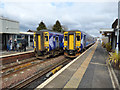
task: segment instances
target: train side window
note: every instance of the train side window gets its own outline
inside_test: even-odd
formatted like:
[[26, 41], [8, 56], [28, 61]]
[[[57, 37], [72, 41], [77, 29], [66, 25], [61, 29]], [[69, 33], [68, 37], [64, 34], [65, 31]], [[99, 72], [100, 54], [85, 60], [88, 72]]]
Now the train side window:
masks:
[[65, 41], [67, 41], [67, 36], [65, 36]]
[[76, 36], [77, 41], [80, 41], [80, 36]]
[[58, 43], [58, 37], [57, 35], [56, 40]]
[[53, 36], [53, 41], [55, 41], [55, 36]]
[[48, 41], [48, 36], [45, 36], [45, 41]]

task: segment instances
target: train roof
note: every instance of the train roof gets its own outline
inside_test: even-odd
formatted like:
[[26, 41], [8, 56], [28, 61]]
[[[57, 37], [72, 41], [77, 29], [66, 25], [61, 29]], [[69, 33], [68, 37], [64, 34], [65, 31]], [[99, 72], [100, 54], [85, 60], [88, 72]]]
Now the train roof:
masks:
[[71, 30], [69, 31], [65, 31], [68, 32], [74, 32], [79, 31], [83, 33], [83, 34], [91, 37], [94, 37], [85, 32], [80, 30]]
[[[48, 31], [46, 32], [51, 32], [63, 34], [63, 33], [55, 31], [48, 29], [43, 29], [39, 31], [45, 32]], [[36, 30], [35, 32], [37, 32]]]
[[[72, 32], [79, 31], [81, 30], [69, 30], [69, 32]], [[66, 30], [66, 32], [67, 32], [67, 31]]]
[[85, 34], [88, 34], [83, 31], [79, 30], [71, 30], [69, 31], [64, 31], [67, 32], [74, 32], [79, 31]]
[[63, 33], [54, 31], [49, 29], [42, 29], [44, 30], [36, 31], [37, 34], [41, 32], [48, 32], [54, 34], [63, 35]]

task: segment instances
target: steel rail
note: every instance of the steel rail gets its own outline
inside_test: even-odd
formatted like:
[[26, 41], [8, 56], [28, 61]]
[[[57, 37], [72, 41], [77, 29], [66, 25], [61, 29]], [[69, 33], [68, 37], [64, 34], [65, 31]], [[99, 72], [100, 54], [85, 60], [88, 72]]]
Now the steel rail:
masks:
[[[3, 71], [11, 68], [13, 68], [17, 66], [18, 66], [23, 64], [29, 63], [29, 62], [35, 61], [35, 58], [32, 58], [31, 60], [28, 60], [26, 61], [24, 60], [25, 62], [20, 61], [20, 63], [19, 62], [12, 65], [9, 65], [7, 67], [5, 66], [5, 68], [3, 68], [0, 71], [2, 71], [3, 72]], [[4, 66], [3, 66], [4, 67]]]
[[[35, 63], [28, 66], [27, 66], [20, 68], [18, 70], [15, 70], [15, 67], [17, 68], [18, 67], [22, 66], [23, 65], [27, 64], [28, 63], [34, 62], [37, 61], [38, 59], [35, 59], [31, 61], [29, 61], [25, 63], [17, 64], [17, 65], [10, 67], [4, 69], [5, 71], [4, 72], [1, 70], [3, 73], [2, 72], [0, 77], [1, 77], [3, 78], [11, 74], [18, 72], [18, 71], [24, 70], [24, 69], [31, 67], [39, 63]], [[8, 71], [7, 69], [9, 69]], [[39, 62], [40, 63], [40, 62]], [[5, 69], [6, 69], [6, 70]], [[6, 72], [5, 72], [6, 71]]]
[[70, 59], [66, 59], [62, 61], [51, 66], [52, 65], [50, 65], [42, 70], [35, 74], [30, 77], [29, 77], [26, 79], [20, 82], [15, 85], [12, 86], [8, 89], [19, 89], [24, 87], [33, 81], [42, 76], [53, 69], [62, 64], [63, 64], [69, 60]]
[[25, 59], [28, 59], [32, 57], [34, 57], [34, 52], [29, 52], [25, 53], [22, 53], [10, 55], [7, 55], [3, 57], [1, 55], [0, 61], [2, 61], [2, 64], [5, 65], [15, 62], [16, 62], [17, 58], [20, 62], [21, 61]]

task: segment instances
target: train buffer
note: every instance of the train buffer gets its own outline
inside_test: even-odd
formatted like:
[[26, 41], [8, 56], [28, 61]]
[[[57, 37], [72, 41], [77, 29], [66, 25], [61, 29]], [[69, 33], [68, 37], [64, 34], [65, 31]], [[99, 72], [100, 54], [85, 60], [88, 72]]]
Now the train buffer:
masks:
[[[36, 89], [43, 88], [117, 88], [114, 80], [111, 71], [105, 62], [108, 57], [108, 55], [107, 51], [103, 48], [102, 47], [100, 42], [96, 42], [96, 43], [84, 52], [79, 56], [72, 61], [57, 72], [37, 87]], [[119, 81], [118, 78], [117, 80]]]

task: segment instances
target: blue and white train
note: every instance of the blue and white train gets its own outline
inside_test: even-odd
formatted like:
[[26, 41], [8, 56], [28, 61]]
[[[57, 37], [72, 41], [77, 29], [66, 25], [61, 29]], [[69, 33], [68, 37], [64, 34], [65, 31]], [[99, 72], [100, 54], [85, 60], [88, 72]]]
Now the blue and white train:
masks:
[[63, 40], [64, 35], [62, 33], [54, 32], [51, 30], [42, 30], [34, 32], [34, 51], [37, 58], [43, 58], [41, 59], [46, 58], [51, 56], [55, 56], [61, 53], [63, 53], [63, 47], [64, 47], [63, 43], [64, 45]]
[[77, 30], [73, 31], [68, 31], [64, 32], [64, 55], [67, 57], [78, 57], [76, 56], [81, 55], [79, 54], [89, 46], [95, 43], [95, 41], [94, 37], [91, 36], [81, 31]]

